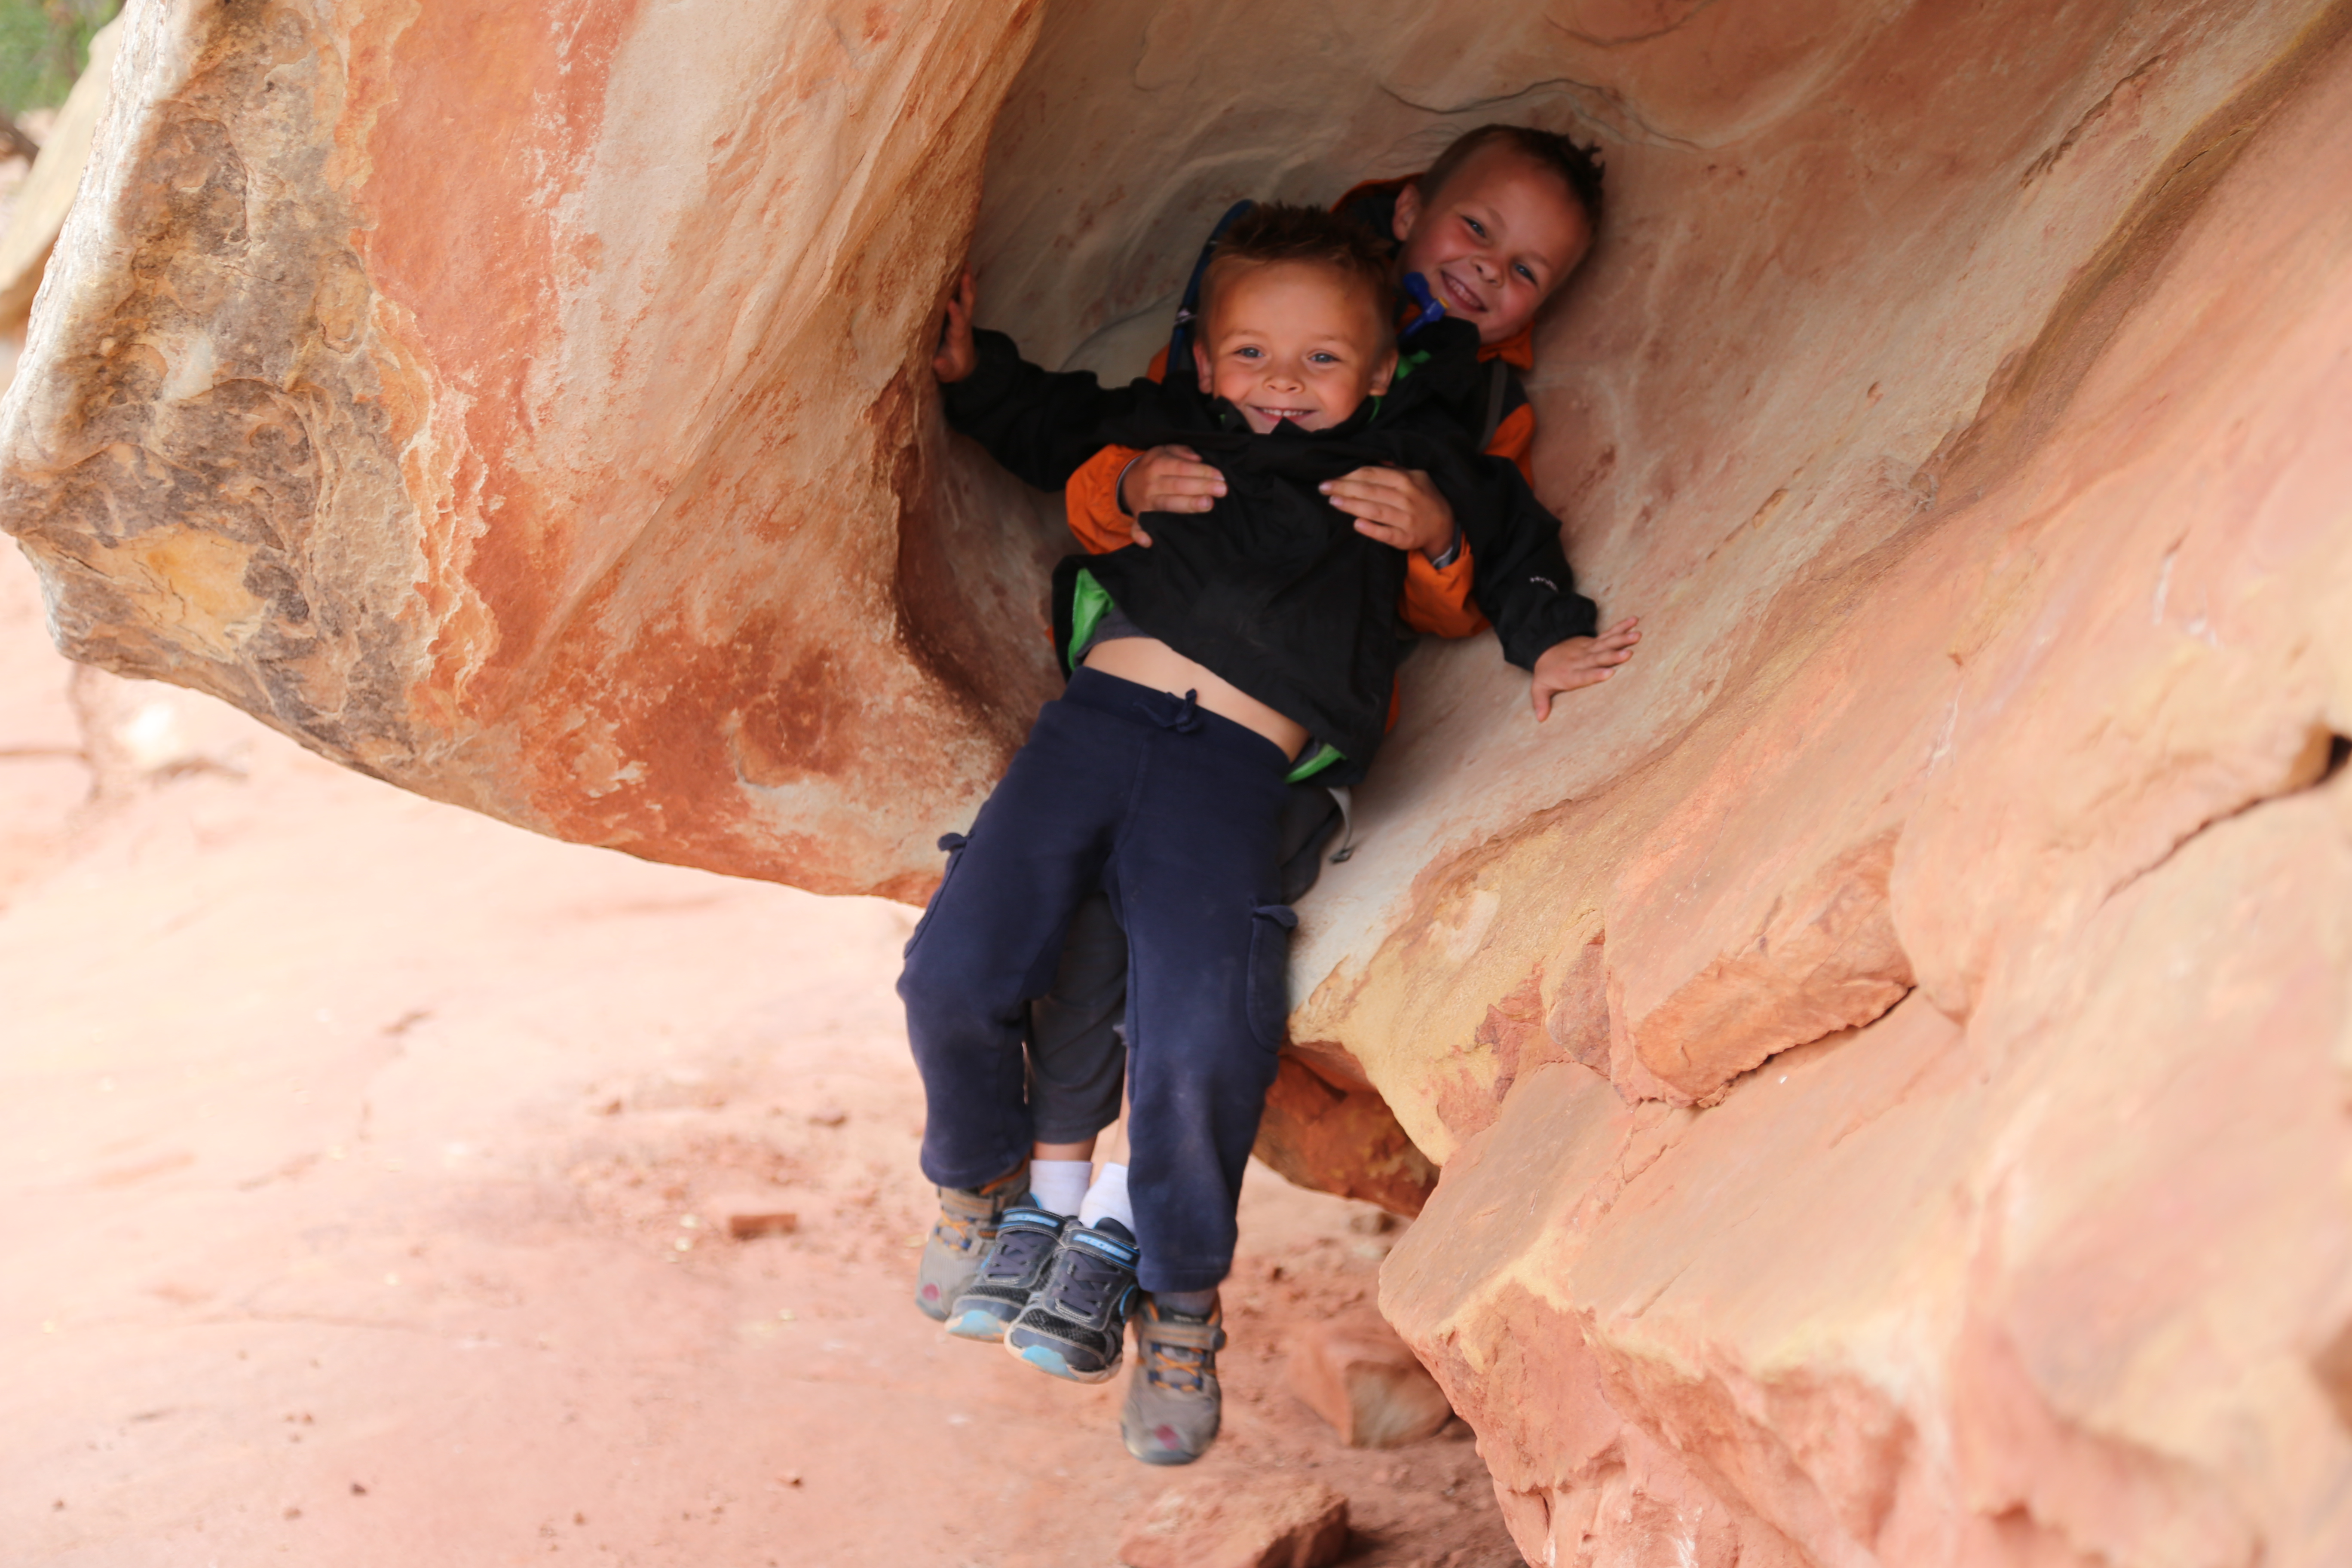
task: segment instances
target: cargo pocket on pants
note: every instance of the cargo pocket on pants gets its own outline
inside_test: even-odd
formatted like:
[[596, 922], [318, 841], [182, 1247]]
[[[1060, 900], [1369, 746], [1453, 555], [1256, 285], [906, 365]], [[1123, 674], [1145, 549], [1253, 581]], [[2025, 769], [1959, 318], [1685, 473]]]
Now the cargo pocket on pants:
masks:
[[1248, 965], [1246, 1005], [1249, 1026], [1260, 1047], [1269, 1052], [1278, 1051], [1285, 1040], [1289, 1005], [1287, 987], [1288, 942], [1297, 919], [1294, 910], [1284, 904], [1259, 905], [1254, 909]]
[[938, 839], [938, 847], [950, 855], [940, 883], [928, 901], [924, 911], [902, 949], [902, 960], [910, 959], [929, 924], [934, 911], [938, 909], [951, 882], [968, 843], [967, 836], [950, 833]]

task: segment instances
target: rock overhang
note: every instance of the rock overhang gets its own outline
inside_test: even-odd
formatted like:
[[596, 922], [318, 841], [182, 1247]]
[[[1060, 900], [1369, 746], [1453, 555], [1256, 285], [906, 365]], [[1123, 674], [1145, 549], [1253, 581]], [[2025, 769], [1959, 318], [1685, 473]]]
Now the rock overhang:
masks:
[[[2131, 1061], [2093, 1049], [2136, 973], [2208, 1021], [2166, 1059], [2237, 1128], [2262, 1106], [2221, 1092], [2237, 1057], [2281, 1056], [2279, 1095], [2340, 1096], [2341, 950], [2326, 889], [2341, 837], [2323, 782], [2347, 707], [2342, 351], [2352, 320], [2338, 189], [2347, 81], [2341, 5], [1559, 3], [1446, 14], [1384, 0], [1351, 8], [1122, 5], [671, 14], [579, 4], [551, 20], [472, 5], [188, 7], [134, 12], [104, 153], [61, 246], [4, 433], [7, 521], [46, 569], [58, 630], [78, 656], [215, 690], [354, 766], [564, 837], [809, 886], [920, 896], [937, 832], [962, 826], [1051, 679], [1037, 632], [1054, 514], [939, 430], [922, 368], [930, 303], [970, 242], [992, 319], [1045, 359], [1131, 371], [1205, 222], [1240, 194], [1324, 199], [1362, 174], [1404, 173], [1481, 120], [1533, 120], [1599, 140], [1612, 174], [1601, 245], [1539, 340], [1538, 476], [1589, 592], [1650, 634], [1636, 663], [1538, 729], [1489, 640], [1419, 651], [1381, 775], [1359, 795], [1361, 847], [1307, 902], [1296, 961], [1301, 1102], [1383, 1095], [1412, 1144], [1376, 1128], [1385, 1181], [1515, 1139], [1598, 1152], [1539, 1172], [1541, 1226], [1441, 1260], [1486, 1307], [1426, 1298], [1401, 1273], [1391, 1310], [1437, 1365], [1455, 1340], [1541, 1324], [1581, 1346], [1541, 1387], [1602, 1402], [1582, 1436], [1542, 1425], [1473, 1356], [1448, 1384], [1521, 1499], [1522, 1545], [1609, 1537], [1600, 1499], [1724, 1504], [1735, 1551], [2016, 1552], [2051, 1540], [2120, 1561], [2228, 1561], [2247, 1539], [2316, 1563], [2337, 1524], [2280, 1533], [2297, 1503], [2214, 1446], [2168, 1339], [2202, 1313], [2240, 1325], [2264, 1442], [2304, 1444], [2316, 1498], [2347, 1466], [2320, 1356], [2352, 1312], [2326, 1268], [2276, 1291], [2206, 1282], [2114, 1334], [2143, 1371], [2089, 1382], [2063, 1308], [2180, 1258], [2114, 1239], [2178, 1201], [2151, 1173], [2102, 1171], [2048, 1131], [2048, 1099], [2133, 1100]], [[1811, 1343], [1736, 1294], [1682, 1298], [1638, 1232], [1606, 1281], [1583, 1263], [1629, 1213], [1741, 1213], [1727, 1188], [1691, 1208], [1710, 1159], [1792, 1213], [1821, 1151], [1765, 1138], [1782, 1071], [1870, 1125], [1946, 1096], [1856, 1216], [1940, 1266], [1857, 1284]], [[2207, 1126], [2200, 1171], [2255, 1202], [2339, 1179], [2341, 1112], [2298, 1102], [2283, 1175]], [[2253, 837], [2307, 930], [2283, 940], [2212, 857]], [[2092, 1218], [2011, 1253], [2020, 1169]], [[1760, 1440], [1850, 1407], [1895, 1435], [1866, 1454]], [[2011, 1429], [2055, 1457], [2042, 1478], [1993, 1463]], [[1475, 1158], [1438, 1189], [1504, 1204]], [[1676, 1459], [1699, 1430], [1747, 1432], [1703, 1464]], [[1971, 1414], [1950, 1393], [1971, 1375], [2003, 1392]], [[2203, 1554], [2169, 1555], [2124, 1498]]]

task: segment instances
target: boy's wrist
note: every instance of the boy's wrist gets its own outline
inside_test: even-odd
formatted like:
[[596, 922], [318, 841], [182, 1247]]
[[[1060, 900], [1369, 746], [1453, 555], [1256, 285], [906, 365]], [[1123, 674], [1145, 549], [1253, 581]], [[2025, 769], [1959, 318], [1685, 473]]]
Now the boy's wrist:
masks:
[[1464, 542], [1464, 533], [1457, 521], [1453, 528], [1450, 541], [1443, 552], [1430, 556], [1429, 561], [1433, 568], [1442, 571], [1450, 567], [1457, 562], [1462, 552]]
[[1114, 502], [1121, 515], [1133, 520], [1137, 515], [1125, 497], [1125, 483], [1129, 474], [1145, 454], [1139, 453], [1135, 458], [1131, 458], [1120, 470], [1114, 488]]

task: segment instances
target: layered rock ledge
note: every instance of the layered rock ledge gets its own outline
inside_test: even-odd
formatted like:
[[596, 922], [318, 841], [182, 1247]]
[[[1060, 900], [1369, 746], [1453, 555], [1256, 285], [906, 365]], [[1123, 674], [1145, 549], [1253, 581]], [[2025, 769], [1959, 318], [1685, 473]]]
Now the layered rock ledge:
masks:
[[2351, 806], [2338, 772], [2352, 728], [2352, 6], [2297, 2], [1568, 0], [1485, 7], [1104, 3], [993, 6], [147, 3], [131, 7], [90, 174], [57, 247], [0, 428], [0, 507], [46, 578], [58, 637], [78, 658], [214, 691], [354, 767], [562, 837], [814, 888], [918, 897], [1052, 679], [1038, 628], [1054, 512], [941, 432], [923, 369], [935, 297], [969, 250], [995, 321], [1044, 360], [1131, 370], [1205, 222], [1237, 195], [1322, 199], [1492, 118], [1578, 129], [1607, 150], [1612, 206], [1596, 255], [1538, 341], [1539, 479], [1590, 592], [1649, 632], [1640, 660], [1539, 729], [1489, 639], [1415, 653], [1396, 742], [1360, 802], [1360, 849], [1301, 910], [1293, 1042], [1268, 1147], [1293, 1173], [1408, 1210], [1433, 1197], [1387, 1271], [1382, 1305], [1473, 1425], [1534, 1563], [2325, 1564], [2352, 1561]]

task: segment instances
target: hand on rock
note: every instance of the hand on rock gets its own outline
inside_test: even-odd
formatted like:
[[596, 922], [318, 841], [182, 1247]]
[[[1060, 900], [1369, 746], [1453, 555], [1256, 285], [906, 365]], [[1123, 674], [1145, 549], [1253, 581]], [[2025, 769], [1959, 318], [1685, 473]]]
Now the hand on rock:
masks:
[[1637, 617], [1629, 617], [1594, 637], [1570, 637], [1546, 650], [1537, 661], [1530, 681], [1531, 703], [1539, 722], [1549, 719], [1555, 696], [1604, 681], [1633, 656], [1633, 646], [1640, 640]]
[[976, 289], [969, 267], [963, 268], [944, 304], [943, 318], [932, 363], [936, 377], [943, 384], [958, 383], [971, 375], [977, 367], [977, 352], [973, 335], [972, 319], [976, 304]]

